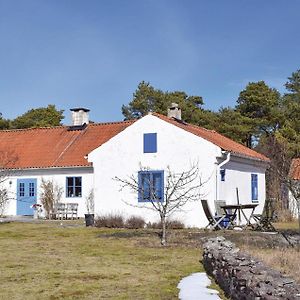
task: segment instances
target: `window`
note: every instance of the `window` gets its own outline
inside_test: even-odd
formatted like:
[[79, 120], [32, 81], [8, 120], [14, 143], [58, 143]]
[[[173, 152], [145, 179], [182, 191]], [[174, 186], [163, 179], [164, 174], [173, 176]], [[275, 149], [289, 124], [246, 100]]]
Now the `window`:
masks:
[[29, 185], [29, 195], [30, 197], [34, 197], [35, 195], [35, 187], [33, 182], [30, 182]]
[[162, 171], [140, 171], [138, 174], [138, 182], [139, 188], [138, 201], [141, 202], [159, 201], [163, 202], [164, 184], [164, 172]]
[[157, 133], [145, 133], [143, 137], [143, 143], [144, 153], [156, 153], [157, 151]]
[[251, 198], [253, 202], [259, 201], [258, 200], [258, 175], [256, 174], [251, 174]]
[[221, 169], [220, 171], [221, 181], [225, 181], [225, 177], [226, 171], [225, 169]]
[[24, 197], [25, 195], [25, 183], [20, 183], [19, 186], [19, 195], [20, 197]]
[[70, 197], [81, 197], [82, 195], [82, 177], [67, 177], [66, 179], [67, 195], [65, 196]]

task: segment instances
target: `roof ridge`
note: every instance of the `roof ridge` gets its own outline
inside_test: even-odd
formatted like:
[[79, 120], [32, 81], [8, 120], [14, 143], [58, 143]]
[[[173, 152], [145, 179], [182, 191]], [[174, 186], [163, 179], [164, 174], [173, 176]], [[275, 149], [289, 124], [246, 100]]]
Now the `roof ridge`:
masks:
[[[0, 134], [2, 132], [11, 132], [30, 131], [36, 130], [55, 129], [68, 128], [72, 126], [73, 125], [59, 125], [57, 126], [50, 126], [38, 127], [22, 128], [4, 129], [0, 130]], [[92, 123], [86, 124], [89, 126], [95, 126], [108, 125], [128, 123], [130, 124], [134, 123], [137, 119], [132, 119], [130, 120], [117, 121], [109, 122], [102, 122]]]
[[129, 123], [129, 124], [133, 123], [138, 119], [129, 119], [131, 120], [115, 121], [109, 122], [89, 123], [88, 126], [99, 126], [103, 125], [118, 124]]
[[6, 129], [4, 129], [0, 130], [0, 132], [10, 132], [27, 131], [35, 130], [50, 129], [56, 129], [68, 127], [69, 126], [63, 125], [60, 125], [56, 126], [52, 126], [38, 127], [22, 128]]
[[[249, 148], [242, 144], [214, 130], [207, 129], [203, 127], [185, 122], [181, 122], [174, 118], [169, 118], [168, 116], [164, 115], [155, 112], [150, 114], [153, 115], [182, 129], [201, 137], [223, 149], [230, 152], [235, 153], [239, 153], [244, 155], [249, 158], [253, 159], [254, 158], [269, 161], [269, 159], [264, 154], [260, 153], [253, 149]], [[218, 141], [216, 140], [221, 138], [237, 146], [233, 147], [224, 144], [221, 140]], [[233, 149], [238, 146], [244, 148], [246, 150], [241, 150]], [[205, 133], [210, 134], [208, 133], [214, 134], [211, 136], [205, 136]], [[191, 128], [195, 130], [195, 132], [191, 132]], [[202, 131], [204, 136], [200, 136]]]

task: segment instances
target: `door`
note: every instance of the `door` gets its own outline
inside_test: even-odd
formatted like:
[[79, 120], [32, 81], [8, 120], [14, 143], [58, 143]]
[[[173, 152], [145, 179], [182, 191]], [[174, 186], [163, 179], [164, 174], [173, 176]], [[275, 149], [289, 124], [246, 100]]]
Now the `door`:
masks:
[[31, 179], [18, 179], [17, 182], [17, 215], [34, 215], [34, 210], [30, 207], [37, 202], [37, 194], [36, 196], [37, 188], [37, 180], [33, 178], [34, 179], [30, 178]]

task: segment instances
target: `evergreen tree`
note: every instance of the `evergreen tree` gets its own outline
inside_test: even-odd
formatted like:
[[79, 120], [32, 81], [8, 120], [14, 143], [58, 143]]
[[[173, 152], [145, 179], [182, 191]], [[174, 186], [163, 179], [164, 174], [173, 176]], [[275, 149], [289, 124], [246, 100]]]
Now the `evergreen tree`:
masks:
[[184, 92], [180, 91], [168, 92], [163, 92], [162, 90], [156, 89], [147, 82], [142, 81], [133, 95], [133, 98], [126, 107], [124, 104], [122, 107], [122, 112], [125, 118], [125, 119], [129, 119], [138, 118], [145, 115], [149, 112], [155, 112], [163, 114], [166, 114], [168, 108], [172, 102], [178, 103], [182, 110], [182, 116], [183, 120], [193, 123], [197, 123], [201, 114], [203, 102], [202, 97], [198, 96], [189, 96]]
[[57, 110], [55, 106], [56, 105], [48, 105], [48, 106], [44, 108], [44, 107], [33, 109], [32, 109], [28, 111], [22, 115], [11, 121], [11, 128], [15, 129], [18, 128], [29, 128], [53, 126], [57, 126], [61, 125], [61, 122], [64, 117], [63, 114], [63, 110]]

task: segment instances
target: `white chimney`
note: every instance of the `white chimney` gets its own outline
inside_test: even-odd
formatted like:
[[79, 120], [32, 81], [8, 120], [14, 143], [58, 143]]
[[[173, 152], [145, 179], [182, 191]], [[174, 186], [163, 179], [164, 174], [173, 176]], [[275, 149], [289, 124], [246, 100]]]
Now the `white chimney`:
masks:
[[181, 120], [181, 110], [178, 104], [176, 103], [171, 103], [171, 105], [168, 109], [168, 117], [170, 118], [174, 118], [178, 120]]
[[70, 110], [72, 114], [72, 126], [81, 126], [89, 123], [89, 111], [91, 110], [84, 108], [72, 108], [74, 109], [70, 109]]

